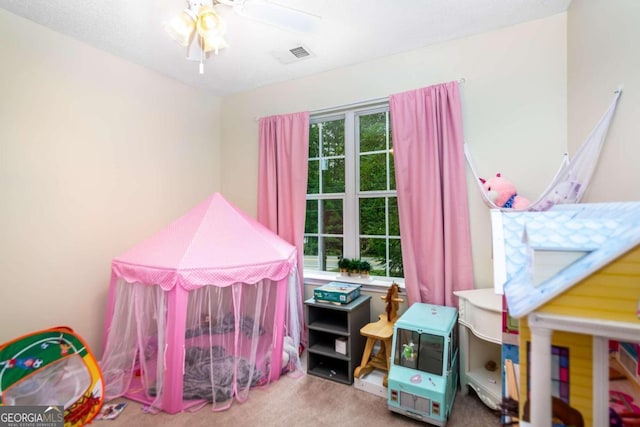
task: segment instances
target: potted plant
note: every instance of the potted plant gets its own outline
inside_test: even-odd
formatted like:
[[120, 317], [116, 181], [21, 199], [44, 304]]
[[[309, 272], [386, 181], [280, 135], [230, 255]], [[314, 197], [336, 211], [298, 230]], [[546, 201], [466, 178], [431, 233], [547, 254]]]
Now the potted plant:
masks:
[[368, 278], [371, 270], [371, 265], [368, 261], [364, 260], [360, 262], [360, 276], [364, 278]]
[[354, 276], [358, 276], [360, 273], [360, 265], [361, 261], [356, 259], [351, 259], [349, 265], [350, 274]]
[[338, 264], [339, 270], [342, 276], [346, 276], [349, 274], [351, 259], [342, 257], [338, 260]]

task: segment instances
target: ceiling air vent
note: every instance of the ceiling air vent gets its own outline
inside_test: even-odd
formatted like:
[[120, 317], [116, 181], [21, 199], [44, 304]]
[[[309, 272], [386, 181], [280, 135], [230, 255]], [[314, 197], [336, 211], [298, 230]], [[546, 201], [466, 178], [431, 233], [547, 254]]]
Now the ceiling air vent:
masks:
[[304, 46], [299, 46], [289, 50], [295, 57], [299, 59], [310, 56], [310, 52], [306, 50]]
[[302, 45], [299, 45], [285, 50], [279, 51], [273, 51], [272, 54], [278, 61], [284, 64], [288, 64], [310, 58], [314, 56], [312, 52], [306, 47]]

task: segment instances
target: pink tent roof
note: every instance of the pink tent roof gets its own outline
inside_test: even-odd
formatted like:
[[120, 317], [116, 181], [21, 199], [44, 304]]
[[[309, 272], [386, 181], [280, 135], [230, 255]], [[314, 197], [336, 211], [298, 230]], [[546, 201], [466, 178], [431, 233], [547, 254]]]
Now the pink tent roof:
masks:
[[263, 279], [280, 280], [286, 277], [296, 262], [296, 248], [284, 240], [226, 200], [219, 192], [209, 198], [153, 236], [147, 239], [113, 260], [112, 265], [113, 273], [131, 283], [137, 282], [159, 285], [166, 291], [178, 285], [188, 290], [207, 285], [226, 286], [235, 283], [255, 283]]

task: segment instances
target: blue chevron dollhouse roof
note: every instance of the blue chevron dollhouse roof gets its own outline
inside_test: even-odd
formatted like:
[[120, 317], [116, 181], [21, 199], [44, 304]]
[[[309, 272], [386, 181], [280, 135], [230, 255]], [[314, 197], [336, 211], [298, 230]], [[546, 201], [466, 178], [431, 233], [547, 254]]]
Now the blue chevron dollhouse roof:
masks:
[[[528, 314], [640, 244], [640, 202], [618, 202], [614, 203], [592, 203], [557, 205], [549, 211], [539, 212], [502, 212], [501, 216], [506, 274], [506, 281], [503, 288], [509, 312], [512, 317], [518, 318]], [[573, 251], [579, 254], [550, 277], [546, 278], [539, 283], [535, 281], [534, 261], [536, 254], [545, 251], [561, 252]]]

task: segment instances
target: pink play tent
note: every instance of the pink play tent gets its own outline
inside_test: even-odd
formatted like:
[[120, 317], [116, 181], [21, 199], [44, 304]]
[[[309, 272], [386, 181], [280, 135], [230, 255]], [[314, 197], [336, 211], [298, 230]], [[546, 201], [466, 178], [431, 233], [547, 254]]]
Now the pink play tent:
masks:
[[105, 330], [104, 352], [100, 363], [104, 378], [106, 400], [123, 396], [142, 402], [152, 411], [175, 413], [210, 401], [214, 410], [227, 409], [234, 399], [245, 400], [251, 387], [264, 386], [286, 372], [302, 372], [297, 350], [300, 336], [301, 296], [296, 271], [296, 249], [216, 193], [161, 231], [113, 260]]

